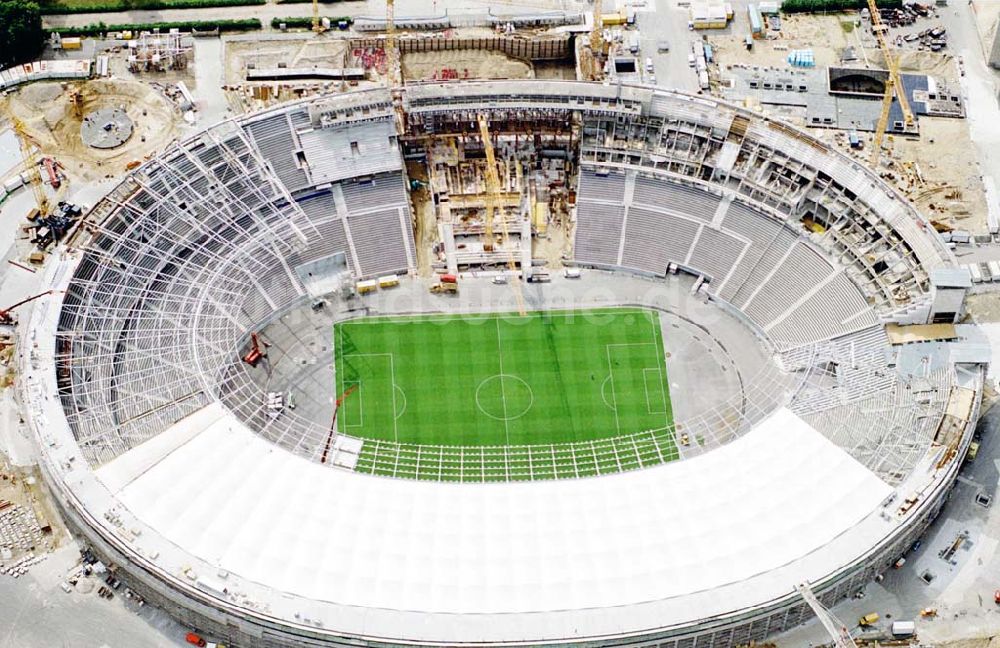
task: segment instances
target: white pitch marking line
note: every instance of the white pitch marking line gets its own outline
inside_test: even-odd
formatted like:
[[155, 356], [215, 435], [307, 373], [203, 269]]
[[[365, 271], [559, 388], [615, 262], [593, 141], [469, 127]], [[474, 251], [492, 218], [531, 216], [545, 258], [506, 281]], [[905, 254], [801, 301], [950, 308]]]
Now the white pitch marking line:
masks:
[[497, 336], [498, 356], [500, 368], [500, 381], [504, 420], [506, 444], [510, 446], [509, 429], [509, 423], [507, 413], [507, 405], [504, 384], [504, 375], [502, 351], [500, 336], [499, 318], [495, 318]]
[[390, 359], [391, 385], [393, 408], [392, 410], [393, 414], [394, 438], [396, 443], [399, 443], [398, 436], [398, 422], [396, 416], [396, 388], [394, 368], [394, 354], [391, 353], [383, 355], [388, 355]]
[[352, 423], [348, 421], [344, 423], [345, 428], [356, 428], [364, 426], [363, 409], [363, 397], [362, 382], [360, 379], [356, 381], [345, 381], [344, 385], [345, 389], [341, 393], [342, 395], [349, 385], [357, 385], [356, 391], [360, 409], [360, 423]]
[[[615, 414], [617, 431], [620, 436], [621, 433], [620, 422], [617, 407], [617, 402], [615, 389], [613, 365], [610, 353], [610, 347], [619, 345], [608, 344], [606, 347], [606, 353], [609, 369], [609, 373], [611, 384], [611, 391], [613, 410]], [[621, 345], [625, 347], [629, 345]]]
[[[665, 372], [666, 356], [665, 345], [661, 345], [657, 343], [657, 330], [660, 325], [659, 314], [652, 311], [647, 311], [650, 317], [650, 321], [652, 325], [652, 330], [653, 342], [657, 348], [657, 353], [660, 357], [657, 366], [660, 376], [661, 395], [663, 398], [664, 408], [663, 413], [665, 426], [669, 425], [668, 415], [669, 393], [669, 389]], [[662, 333], [661, 331], [660, 341], [662, 343]]]

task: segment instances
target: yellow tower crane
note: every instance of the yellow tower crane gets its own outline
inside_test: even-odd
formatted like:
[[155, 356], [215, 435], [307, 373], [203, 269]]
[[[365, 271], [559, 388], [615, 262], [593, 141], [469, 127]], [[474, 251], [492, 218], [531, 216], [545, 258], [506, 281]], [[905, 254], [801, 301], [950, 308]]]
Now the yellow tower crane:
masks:
[[388, 84], [391, 90], [397, 87], [401, 84], [400, 58], [397, 46], [395, 25], [394, 22], [394, 0], [387, 0], [386, 9], [386, 33], [385, 46], [387, 61]]
[[508, 257], [508, 264], [511, 275], [511, 282], [517, 303], [519, 313], [522, 317], [526, 315], [526, 311], [517, 270], [517, 265], [514, 253], [509, 244], [509, 234], [504, 213], [499, 207], [501, 189], [497, 171], [497, 163], [489, 129], [488, 118], [481, 112], [477, 117], [480, 133], [484, 148], [486, 160], [486, 203], [484, 227], [484, 251], [492, 251], [494, 246], [493, 223], [495, 217], [499, 216], [503, 238], [503, 244]]
[[28, 178], [28, 183], [32, 190], [40, 217], [46, 217], [49, 212], [49, 201], [44, 189], [40, 167], [40, 152], [34, 141], [28, 133], [24, 123], [16, 117], [12, 116], [11, 119], [14, 130], [19, 140], [23, 155], [24, 165]]
[[592, 29], [589, 38], [590, 45], [595, 54], [603, 50], [603, 29], [602, 6], [602, 0], [594, 0], [593, 9], [593, 20]]
[[867, 0], [869, 9], [872, 28], [884, 58], [888, 74], [886, 82], [881, 111], [874, 135], [870, 163], [873, 168], [877, 165], [881, 152], [881, 146], [888, 123], [893, 95], [897, 97], [903, 116], [906, 129], [913, 127], [915, 119], [907, 98], [900, 75], [898, 58], [893, 54], [885, 37], [886, 27], [882, 21], [880, 12], [877, 6], [876, 0]]
[[319, 0], [312, 0], [312, 31], [318, 33], [323, 33], [325, 29], [322, 24], [319, 12]]
[[599, 81], [603, 78], [603, 65], [602, 58], [604, 46], [602, 8], [602, 0], [594, 0], [592, 27], [589, 37], [589, 47], [590, 51], [587, 60], [587, 69], [585, 70], [588, 80]]
[[387, 65], [387, 83], [392, 99], [398, 131], [400, 135], [406, 133], [406, 116], [401, 88], [403, 83], [402, 78], [401, 59], [396, 36], [394, 17], [394, 0], [386, 0], [386, 26], [385, 49]]

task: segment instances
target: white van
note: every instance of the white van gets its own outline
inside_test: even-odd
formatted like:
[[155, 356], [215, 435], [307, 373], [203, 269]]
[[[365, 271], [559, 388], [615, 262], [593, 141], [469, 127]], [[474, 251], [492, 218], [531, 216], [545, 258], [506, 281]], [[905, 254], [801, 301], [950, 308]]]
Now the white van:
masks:
[[652, 58], [648, 56], [645, 60], [645, 66], [646, 72], [651, 73], [654, 71], [654, 67]]
[[688, 56], [688, 63], [689, 67], [695, 67], [696, 63], [695, 55], [693, 53], [689, 53]]

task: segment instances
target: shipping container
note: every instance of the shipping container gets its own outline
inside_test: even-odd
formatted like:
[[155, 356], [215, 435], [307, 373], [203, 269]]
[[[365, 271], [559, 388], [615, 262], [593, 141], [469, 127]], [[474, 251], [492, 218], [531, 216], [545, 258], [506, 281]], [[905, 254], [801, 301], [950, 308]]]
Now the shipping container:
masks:
[[380, 288], [387, 288], [394, 287], [399, 285], [399, 277], [394, 274], [392, 275], [387, 275], [379, 278], [378, 283]]
[[378, 288], [378, 284], [376, 280], [367, 280], [363, 281], [359, 281], [356, 286], [358, 294], [364, 294], [377, 291]]
[[982, 283], [984, 280], [984, 276], [979, 264], [971, 264], [967, 266], [969, 270], [972, 282], [975, 283]]

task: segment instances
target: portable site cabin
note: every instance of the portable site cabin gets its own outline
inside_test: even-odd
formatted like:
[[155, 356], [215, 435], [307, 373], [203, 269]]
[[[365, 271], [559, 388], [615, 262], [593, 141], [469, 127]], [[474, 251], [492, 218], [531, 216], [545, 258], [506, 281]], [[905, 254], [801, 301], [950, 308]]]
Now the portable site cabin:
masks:
[[690, 7], [691, 23], [695, 29], [722, 29], [726, 27], [728, 23], [725, 6], [720, 4], [697, 4]]
[[394, 274], [392, 275], [387, 275], [379, 278], [378, 283], [379, 287], [384, 289], [394, 287], [399, 285], [399, 277]]
[[749, 24], [750, 24], [751, 34], [755, 39], [764, 38], [764, 26], [763, 19], [757, 5], [753, 4], [749, 4], [747, 8]]

